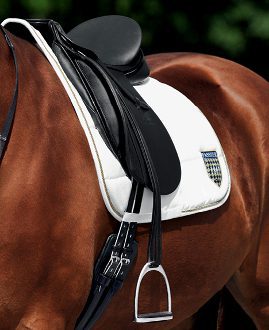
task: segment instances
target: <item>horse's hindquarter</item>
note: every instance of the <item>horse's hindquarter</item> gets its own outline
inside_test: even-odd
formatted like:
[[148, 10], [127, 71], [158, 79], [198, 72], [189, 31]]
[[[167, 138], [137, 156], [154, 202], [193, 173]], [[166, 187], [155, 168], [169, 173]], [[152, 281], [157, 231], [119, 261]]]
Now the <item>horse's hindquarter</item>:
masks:
[[[214, 278], [221, 278], [221, 273], [226, 273], [227, 278], [235, 273], [228, 285], [235, 297], [252, 317], [260, 329], [268, 329], [269, 323], [268, 319], [269, 273], [268, 265], [269, 257], [269, 236], [268, 198], [269, 130], [269, 83], [249, 70], [235, 63], [216, 57], [197, 54], [173, 54], [154, 55], [147, 58], [151, 68], [152, 76], [176, 88], [192, 100], [204, 113], [211, 123], [219, 137], [226, 155], [230, 169], [232, 184], [231, 196], [226, 204], [220, 209], [203, 215], [198, 221], [207, 232], [206, 236], [208, 252], [202, 252], [201, 242], [197, 238], [195, 248], [188, 250], [193, 254], [205, 255], [205, 267], [214, 264], [214, 258], [219, 257], [219, 266]], [[210, 241], [212, 237], [216, 244], [214, 249], [209, 250]], [[209, 217], [212, 217], [211, 227], [206, 225]], [[182, 227], [182, 232], [189, 222], [187, 218]], [[181, 247], [181, 233], [178, 234], [179, 247]], [[191, 230], [194, 235], [195, 226]]]

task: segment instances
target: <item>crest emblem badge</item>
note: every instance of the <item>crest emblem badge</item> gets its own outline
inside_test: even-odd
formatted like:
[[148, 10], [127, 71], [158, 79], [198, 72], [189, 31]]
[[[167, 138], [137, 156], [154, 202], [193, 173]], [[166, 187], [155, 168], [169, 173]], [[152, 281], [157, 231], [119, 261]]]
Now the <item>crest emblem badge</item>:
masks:
[[217, 153], [216, 151], [204, 151], [206, 152], [201, 152], [203, 160], [205, 164], [208, 175], [212, 181], [218, 185], [219, 187], [221, 186], [222, 178], [222, 174], [220, 165]]

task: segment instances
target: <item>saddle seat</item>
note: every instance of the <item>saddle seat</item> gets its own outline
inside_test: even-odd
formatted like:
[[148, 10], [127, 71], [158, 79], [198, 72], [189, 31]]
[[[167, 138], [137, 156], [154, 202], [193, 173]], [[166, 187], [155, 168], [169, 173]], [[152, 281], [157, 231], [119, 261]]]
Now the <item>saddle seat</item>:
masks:
[[129, 76], [129, 79], [133, 80], [132, 83], [136, 83], [140, 82], [149, 76], [149, 70], [144, 58], [143, 53], [140, 47], [141, 46], [142, 34], [141, 29], [137, 22], [128, 17], [117, 15], [109, 15], [91, 19], [79, 24], [66, 34], [74, 43], [86, 49], [93, 51], [100, 59], [105, 64], [113, 67], [117, 66], [117, 69], [124, 71], [125, 75]]
[[116, 15], [111, 15], [109, 16], [104, 16], [91, 19], [84, 22], [78, 25], [70, 31], [67, 34], [72, 41], [84, 48], [94, 51], [104, 63], [114, 65], [126, 65], [134, 59], [138, 55], [140, 48], [142, 37], [140, 26], [132, 19], [127, 17]]

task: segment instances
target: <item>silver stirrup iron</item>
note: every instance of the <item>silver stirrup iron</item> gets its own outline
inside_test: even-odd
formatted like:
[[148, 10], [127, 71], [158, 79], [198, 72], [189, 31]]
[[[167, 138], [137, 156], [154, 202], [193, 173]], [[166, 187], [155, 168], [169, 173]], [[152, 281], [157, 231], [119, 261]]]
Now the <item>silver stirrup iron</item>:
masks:
[[[140, 274], [138, 280], [135, 293], [135, 322], [140, 323], [154, 322], [161, 321], [172, 320], [173, 316], [171, 308], [171, 293], [169, 284], [167, 276], [162, 266], [160, 265], [157, 267], [150, 267], [151, 263], [152, 262], [147, 262], [142, 269]], [[167, 297], [168, 309], [167, 311], [157, 312], [152, 313], [138, 314], [138, 303], [140, 286], [144, 276], [151, 271], [156, 271], [160, 273], [163, 277], [164, 278], [167, 290]]]

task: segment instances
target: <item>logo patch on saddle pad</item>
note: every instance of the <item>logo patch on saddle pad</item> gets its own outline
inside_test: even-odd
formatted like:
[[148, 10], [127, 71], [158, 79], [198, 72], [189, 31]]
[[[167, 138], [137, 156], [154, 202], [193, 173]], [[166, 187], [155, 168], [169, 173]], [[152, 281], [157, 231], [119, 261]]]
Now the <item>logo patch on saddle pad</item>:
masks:
[[206, 168], [208, 174], [211, 180], [215, 182], [219, 187], [221, 186], [222, 178], [222, 174], [220, 165], [218, 157], [216, 151], [204, 151], [206, 152], [201, 152]]

